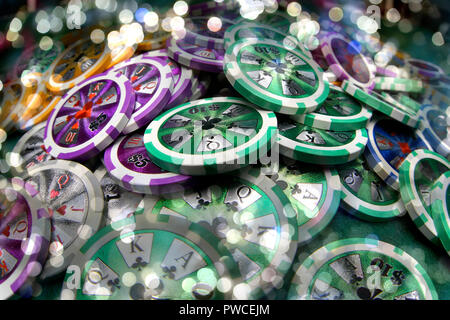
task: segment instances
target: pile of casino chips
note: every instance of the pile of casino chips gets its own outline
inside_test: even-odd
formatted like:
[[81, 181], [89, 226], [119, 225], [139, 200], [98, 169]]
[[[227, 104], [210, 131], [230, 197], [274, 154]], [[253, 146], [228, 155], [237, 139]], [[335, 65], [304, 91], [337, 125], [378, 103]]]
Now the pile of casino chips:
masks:
[[[18, 76], [27, 68], [26, 76], [7, 83], [2, 90], [0, 125], [10, 135], [11, 152], [4, 155], [9, 166], [0, 190], [0, 299], [46, 296], [43, 284], [48, 279], [65, 276], [55, 298], [68, 299], [275, 299], [299, 250], [329, 224], [339, 207], [359, 219], [373, 222], [384, 221], [408, 214], [425, 237], [442, 250], [450, 253], [450, 219], [449, 212], [450, 146], [448, 126], [448, 79], [440, 68], [428, 62], [410, 58], [399, 65], [400, 74], [377, 67], [349, 35], [323, 30], [319, 33], [320, 46], [312, 51], [288, 32], [292, 17], [282, 12], [268, 13], [251, 22], [241, 17], [234, 2], [193, 5], [182, 30], [147, 35], [143, 44], [129, 46], [125, 42], [114, 48], [83, 37], [67, 45], [56, 42], [51, 51], [27, 50], [12, 71]], [[424, 268], [409, 254], [388, 243], [370, 238], [349, 238], [328, 243], [308, 257], [297, 269], [284, 299], [438, 299], [436, 289]], [[384, 275], [380, 287], [368, 288], [362, 284], [373, 271]], [[212, 16], [221, 17], [218, 29], [210, 26]]]

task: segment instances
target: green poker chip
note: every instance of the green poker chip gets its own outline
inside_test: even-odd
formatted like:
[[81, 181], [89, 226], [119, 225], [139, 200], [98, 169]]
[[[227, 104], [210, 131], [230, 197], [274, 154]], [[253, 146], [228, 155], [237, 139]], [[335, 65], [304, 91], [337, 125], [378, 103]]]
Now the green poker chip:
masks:
[[278, 164], [273, 172], [267, 174], [283, 191], [290, 201], [297, 215], [298, 233], [298, 244], [302, 245], [308, 242], [328, 225], [336, 214], [341, 198], [341, 186], [338, 174], [335, 169], [316, 166], [309, 164], [303, 163], [281, 156]]
[[182, 174], [193, 175], [218, 174], [235, 170], [256, 162], [261, 156], [265, 156], [275, 142], [277, 127], [277, 119], [273, 112], [260, 109], [240, 98], [219, 97], [198, 100], [187, 103], [166, 111], [151, 122], [144, 134], [144, 142], [150, 158], [156, 165], [165, 170]]
[[[235, 286], [233, 294], [235, 298], [246, 300], [271, 296], [276, 288], [283, 284], [283, 278], [288, 271], [294, 258], [297, 247], [297, 224], [295, 211], [281, 189], [271, 180], [261, 173], [260, 169], [249, 167], [237, 175], [222, 176], [218, 182], [206, 181], [193, 189], [178, 196], [162, 198], [148, 196], [144, 198], [144, 211], [156, 214], [183, 217], [190, 221], [203, 225], [224, 241], [225, 246], [229, 249], [239, 267], [243, 282]], [[272, 274], [268, 279], [267, 274]]]
[[342, 197], [341, 206], [348, 212], [363, 220], [375, 222], [391, 219], [404, 215], [406, 211], [401, 198], [399, 192], [393, 189], [384, 182], [376, 173], [371, 170], [365, 160], [360, 158], [347, 164], [339, 166], [338, 170], [342, 187]]
[[291, 49], [298, 49], [307, 59], [312, 59], [312, 53], [295, 37], [283, 32], [278, 28], [260, 23], [240, 22], [228, 27], [224, 35], [224, 44], [225, 50], [233, 43], [242, 39], [272, 39], [283, 43], [284, 46]]
[[305, 114], [292, 116], [296, 121], [312, 127], [320, 129], [338, 131], [355, 130], [365, 128], [372, 115], [372, 111], [364, 107], [361, 103], [344, 92], [341, 88], [330, 84], [330, 92], [327, 98], [315, 112]]
[[379, 93], [375, 91], [369, 93], [360, 88], [345, 79], [342, 84], [342, 88], [350, 95], [366, 104], [370, 107], [390, 117], [411, 127], [416, 128], [419, 126], [420, 122], [419, 116], [416, 110], [409, 105], [401, 103], [388, 94], [384, 92]]
[[400, 92], [420, 92], [424, 91], [424, 86], [421, 80], [403, 78], [385, 77], [375, 77], [375, 90], [384, 90]]
[[411, 152], [402, 163], [399, 169], [399, 180], [401, 197], [410, 216], [417, 227], [429, 240], [438, 245], [440, 243], [435, 225], [433, 221], [431, 210], [431, 202], [430, 191], [435, 181], [444, 173], [450, 170], [450, 162], [440, 155], [430, 150], [419, 149]]
[[440, 240], [446, 251], [450, 256], [450, 211], [449, 213], [450, 205], [450, 171], [445, 172], [447, 173], [442, 174], [439, 178], [434, 184], [431, 190], [431, 210], [434, 223]]
[[288, 292], [288, 300], [438, 300], [438, 295], [431, 279], [423, 267], [411, 256], [399, 248], [387, 243], [371, 238], [350, 238], [330, 243], [319, 249], [309, 256], [300, 266], [296, 272]]
[[230, 253], [218, 238], [199, 225], [177, 217], [162, 215], [155, 215], [146, 212], [136, 215], [134, 219], [124, 219], [104, 228], [94, 235], [80, 250], [68, 268], [61, 293], [61, 300], [150, 300], [181, 299], [186, 300], [203, 299], [228, 299], [232, 297], [234, 284], [240, 282], [239, 270]]
[[278, 127], [279, 131], [277, 140], [280, 154], [292, 159], [315, 164], [330, 165], [346, 163], [355, 159], [362, 153], [368, 141], [367, 130], [361, 129], [350, 131], [333, 131], [313, 128], [303, 124], [298, 123], [287, 117], [279, 115], [278, 120]]
[[313, 59], [306, 58], [299, 50], [286, 48], [283, 44], [278, 41], [267, 39], [242, 39], [230, 45], [226, 51], [224, 62], [224, 73], [231, 84], [241, 95], [262, 108], [289, 115], [309, 113], [316, 110], [329, 94], [329, 84], [324, 79], [322, 70]]

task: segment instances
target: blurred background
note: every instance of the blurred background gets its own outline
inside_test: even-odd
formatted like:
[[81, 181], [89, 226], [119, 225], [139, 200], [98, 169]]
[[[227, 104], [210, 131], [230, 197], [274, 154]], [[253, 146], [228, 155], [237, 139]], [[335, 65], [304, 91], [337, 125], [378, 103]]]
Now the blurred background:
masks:
[[[450, 57], [447, 52], [450, 39], [449, 20], [450, 7], [447, 0], [375, 0], [359, 1], [337, 0], [280, 1], [272, 0], [239, 0], [242, 16], [258, 14], [258, 7], [273, 10], [285, 10], [291, 15], [297, 17], [299, 29], [294, 33], [308, 33], [317, 34], [317, 28], [324, 28], [321, 22], [326, 20], [335, 22], [342, 26], [348, 26], [350, 30], [359, 29], [363, 35], [372, 38], [368, 50], [374, 52], [376, 64], [382, 66], [387, 63], [382, 51], [382, 44], [389, 44], [389, 49], [406, 52], [416, 58], [428, 60], [437, 63], [449, 74]], [[0, 78], [3, 82], [9, 65], [14, 62], [25, 46], [37, 43], [44, 47], [48, 46], [52, 39], [57, 39], [72, 30], [86, 30], [97, 27], [101, 30], [127, 24], [138, 23], [144, 28], [162, 28], [169, 32], [173, 25], [173, 17], [186, 17], [190, 6], [204, 1], [191, 0], [179, 1], [155, 0], [148, 1], [138, 0], [72, 0], [68, 1], [46, 0], [1, 0], [0, 27]], [[320, 23], [312, 24], [315, 20]]]

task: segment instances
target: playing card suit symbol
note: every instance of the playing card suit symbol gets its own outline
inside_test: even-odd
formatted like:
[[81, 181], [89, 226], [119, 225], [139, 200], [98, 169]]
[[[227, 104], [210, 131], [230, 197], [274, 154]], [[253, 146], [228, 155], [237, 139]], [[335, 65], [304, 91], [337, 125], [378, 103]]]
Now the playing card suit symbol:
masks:
[[50, 198], [53, 199], [59, 195], [59, 191], [53, 190], [50, 192]]
[[68, 206], [64, 205], [62, 206], [56, 210], [60, 215], [65, 215], [66, 211], [66, 207]]
[[101, 98], [99, 98], [96, 103], [97, 104], [101, 104], [103, 101], [103, 99]]
[[131, 78], [131, 82], [133, 82], [139, 79], [139, 77], [137, 76], [132, 76]]

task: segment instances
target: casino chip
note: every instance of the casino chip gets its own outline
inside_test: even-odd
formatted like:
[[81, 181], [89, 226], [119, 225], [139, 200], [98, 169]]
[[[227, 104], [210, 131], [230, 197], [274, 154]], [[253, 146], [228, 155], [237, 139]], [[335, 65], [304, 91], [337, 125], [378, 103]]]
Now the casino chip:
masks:
[[286, 48], [279, 42], [272, 40], [252, 39], [248, 40], [242, 39], [232, 44], [227, 50], [224, 63], [224, 70], [227, 78], [236, 90], [250, 101], [263, 108], [286, 114], [300, 114], [312, 112], [325, 100], [329, 92], [329, 84], [323, 80], [323, 74], [321, 69], [313, 60], [305, 58], [299, 51]]
[[421, 92], [424, 90], [424, 86], [421, 80], [413, 79], [409, 79], [393, 77], [375, 77], [374, 82], [375, 80], [375, 90], [383, 90], [403, 92]]
[[38, 199], [38, 190], [27, 184], [20, 178], [13, 178], [12, 185], [8, 185], [0, 189], [0, 300], [6, 300], [19, 290], [24, 283], [30, 278], [36, 277], [42, 271], [42, 266], [47, 256], [50, 236], [50, 224], [48, 218], [48, 213], [46, 209]]
[[133, 216], [144, 196], [143, 194], [131, 192], [118, 185], [111, 177], [109, 173], [102, 164], [94, 173], [94, 174], [101, 186], [103, 192], [105, 204], [103, 210], [102, 226], [107, 226], [120, 220]]
[[450, 255], [450, 186], [450, 171], [445, 172], [447, 173], [442, 174], [439, 178], [433, 185], [431, 189], [431, 209], [433, 221], [437, 231], [440, 241], [449, 255]]
[[371, 90], [375, 87], [374, 77], [375, 79], [376, 66], [370, 58], [363, 55], [357, 41], [351, 41], [341, 34], [331, 32], [321, 38], [321, 50], [330, 68], [339, 80], [347, 80], [358, 86], [358, 87]]
[[366, 129], [361, 129], [354, 131], [332, 131], [320, 129], [316, 129], [296, 122], [286, 116], [278, 115], [278, 130], [277, 141], [280, 153], [289, 158], [314, 164], [332, 165], [346, 163], [357, 158], [363, 151], [367, 143], [367, 133]]
[[161, 169], [151, 161], [144, 145], [143, 138], [143, 130], [137, 133], [119, 138], [116, 142], [105, 150], [104, 157], [104, 165], [115, 182], [127, 190], [139, 193], [153, 194], [170, 193], [179, 192], [184, 190], [183, 184], [189, 181], [190, 177], [167, 171]]
[[422, 106], [421, 115], [422, 120], [419, 129], [423, 134], [426, 140], [430, 143], [433, 148], [433, 150], [450, 160], [450, 115], [439, 109], [435, 106], [430, 105]]
[[187, 43], [183, 40], [177, 40], [173, 37], [167, 40], [167, 48], [169, 57], [184, 66], [194, 69], [202, 71], [218, 73], [223, 71], [223, 62], [225, 53], [223, 49], [210, 49]]
[[403, 161], [413, 150], [420, 149], [427, 149], [432, 150], [430, 145], [425, 139], [422, 133], [418, 130], [414, 130], [391, 119], [383, 118], [374, 118], [369, 124], [367, 129], [369, 140], [364, 153], [365, 158], [370, 168], [386, 183], [395, 190], [399, 191], [399, 175], [398, 170]]
[[26, 180], [39, 194], [40, 198], [48, 209], [52, 224], [52, 236], [49, 251], [50, 255], [44, 267], [40, 277], [44, 279], [54, 276], [67, 268], [77, 250], [98, 230], [101, 220], [101, 213], [103, 209], [103, 194], [100, 186], [96, 178], [87, 168], [80, 164], [72, 161], [58, 160], [52, 160], [29, 168]]
[[349, 94], [372, 108], [396, 120], [411, 127], [416, 128], [419, 126], [420, 122], [419, 116], [416, 110], [405, 104], [403, 104], [396, 100], [384, 91], [380, 93], [373, 91], [369, 93], [359, 88], [350, 82], [344, 80], [341, 87]]
[[308, 126], [320, 129], [338, 131], [355, 130], [365, 128], [372, 115], [372, 111], [366, 108], [360, 103], [347, 94], [339, 87], [330, 84], [330, 92], [327, 98], [319, 107], [315, 112], [292, 116], [293, 119]]
[[121, 132], [125, 134], [132, 132], [148, 124], [164, 108], [171, 97], [171, 90], [173, 90], [173, 78], [169, 62], [140, 55], [125, 61], [117, 65], [107, 73], [109, 74], [116, 73], [125, 75], [129, 80], [133, 88], [135, 95], [135, 104], [133, 112], [130, 119], [125, 127]]
[[46, 162], [53, 159], [53, 157], [45, 151], [44, 142], [44, 136], [46, 124], [45, 122], [35, 126], [21, 137], [10, 154], [9, 162], [11, 167], [12, 173], [16, 176], [23, 175], [27, 169], [43, 162]]
[[25, 100], [32, 93], [32, 89], [24, 86], [20, 80], [15, 80], [17, 81], [10, 82], [4, 85], [3, 89], [0, 92], [0, 128], [8, 132], [12, 130], [14, 126], [18, 121], [22, 106], [20, 102]]
[[174, 30], [173, 32], [177, 37], [177, 39], [183, 39], [184, 42], [208, 49], [224, 49], [224, 38], [225, 30], [234, 24], [234, 22], [222, 17], [220, 19], [220, 25], [214, 25], [208, 16], [193, 16], [185, 20], [184, 28], [179, 30]]
[[290, 201], [297, 215], [298, 233], [299, 240], [297, 244], [302, 245], [309, 241], [329, 224], [335, 215], [339, 206], [341, 195], [341, 186], [338, 175], [335, 169], [321, 167], [303, 163], [281, 156], [280, 161], [275, 171], [268, 175], [283, 191]]
[[26, 100], [28, 103], [31, 99], [34, 102], [30, 104], [22, 104], [24, 107], [20, 113], [17, 125], [17, 128], [21, 130], [29, 130], [41, 122], [46, 121], [50, 114], [53, 109], [60, 100], [62, 96], [55, 95], [49, 92], [47, 88], [43, 84], [39, 84], [37, 89], [33, 96]]
[[90, 158], [101, 152], [117, 138], [125, 127], [131, 117], [135, 104], [135, 95], [130, 82], [124, 75], [101, 74], [90, 78], [77, 85], [67, 93], [63, 97], [53, 110], [48, 119], [44, 137], [45, 148], [54, 158], [85, 160]]
[[52, 41], [53, 45], [47, 50], [43, 50], [37, 45], [28, 47], [27, 49], [23, 50], [19, 58], [15, 64], [11, 71], [10, 79], [40, 78], [45, 81], [48, 75], [46, 74], [50, 66], [53, 62], [61, 53], [64, 49], [64, 45], [59, 41]]
[[271, 39], [283, 43], [284, 46], [290, 49], [299, 49], [304, 54], [305, 58], [312, 59], [312, 55], [310, 51], [300, 42], [293, 36], [291, 36], [282, 32], [278, 29], [267, 25], [255, 23], [249, 23], [241, 23], [235, 24], [227, 28], [224, 35], [224, 48], [226, 49], [232, 44], [237, 41], [241, 39]]
[[432, 218], [431, 207], [430, 190], [436, 180], [444, 173], [450, 170], [450, 162], [440, 155], [430, 150], [413, 150], [403, 162], [399, 169], [399, 173], [400, 191], [402, 199], [409, 214], [419, 230], [424, 234], [426, 238], [439, 245], [439, 240], [435, 225]]
[[146, 214], [136, 215], [135, 219], [125, 219], [106, 227], [92, 237], [88, 243], [80, 250], [70, 266], [65, 278], [61, 295], [62, 300], [86, 299], [117, 300], [162, 300], [171, 299], [197, 300], [215, 299], [220, 300], [232, 298], [232, 287], [241, 280], [239, 270], [230, 253], [218, 238], [201, 226], [178, 217]]
[[300, 266], [296, 272], [288, 293], [288, 300], [437, 300], [438, 296], [433, 283], [423, 267], [411, 256], [399, 248], [385, 242], [368, 238], [351, 238], [333, 242], [322, 247], [309, 256]]
[[189, 102], [169, 110], [162, 114], [152, 121], [145, 132], [144, 141], [149, 157], [156, 165], [165, 170], [182, 174], [191, 175], [217, 174], [232, 171], [246, 166], [267, 154], [274, 142], [277, 122], [275, 113], [260, 109], [240, 98], [221, 97], [223, 98], [210, 98]]
[[80, 84], [84, 80], [92, 76], [101, 72], [108, 67], [111, 61], [110, 52], [111, 52], [108, 46], [103, 42], [99, 44], [94, 43], [88, 38], [77, 41], [71, 45], [55, 59], [48, 70], [50, 76], [46, 85], [49, 90], [55, 93], [61, 94], [75, 86]]
[[165, 110], [169, 109], [185, 102], [192, 92], [192, 83], [193, 73], [191, 69], [185, 67], [180, 65], [174, 61], [169, 58], [168, 54], [166, 49], [161, 49], [144, 53], [144, 57], [160, 58], [164, 60], [170, 66], [173, 78], [173, 87], [171, 91], [171, 97], [164, 109]]
[[369, 167], [366, 161], [360, 158], [338, 167], [339, 176], [342, 187], [342, 198], [341, 205], [346, 211], [363, 220], [374, 222], [384, 221], [402, 216], [407, 213], [399, 193], [390, 187], [379, 178]]
[[442, 68], [428, 61], [411, 58], [405, 60], [405, 64], [407, 69], [412, 75], [422, 77], [428, 79], [432, 79], [439, 78], [443, 75], [446, 75]]
[[259, 299], [266, 295], [271, 295], [273, 289], [278, 288], [283, 282], [283, 278], [289, 269], [294, 257], [297, 247], [297, 229], [296, 214], [288, 199], [279, 187], [256, 168], [251, 168], [232, 176], [222, 176], [219, 182], [209, 180], [192, 191], [188, 191], [176, 198], [160, 199], [148, 197], [144, 198], [144, 210], [156, 214], [164, 214], [184, 217], [191, 221], [204, 225], [223, 241], [237, 263], [244, 282], [234, 288], [234, 296], [238, 299]]

